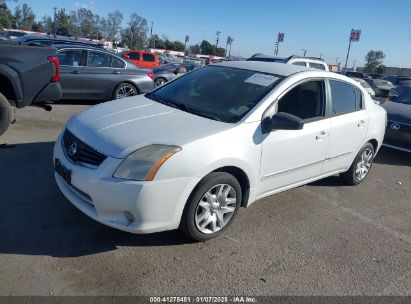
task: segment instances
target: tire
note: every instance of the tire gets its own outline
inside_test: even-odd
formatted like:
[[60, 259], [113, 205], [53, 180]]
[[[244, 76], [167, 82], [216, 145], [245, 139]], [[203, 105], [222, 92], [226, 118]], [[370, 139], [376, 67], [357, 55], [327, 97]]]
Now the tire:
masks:
[[113, 99], [121, 99], [127, 97], [138, 95], [138, 89], [133, 85], [129, 83], [125, 82], [121, 83], [116, 87], [116, 88], [113, 93]]
[[159, 77], [160, 78], [156, 78], [154, 82], [156, 87], [158, 87], [164, 85], [167, 81], [166, 79]]
[[372, 144], [368, 142], [361, 149], [354, 160], [352, 164], [348, 170], [340, 175], [345, 182], [350, 185], [357, 185], [361, 183], [368, 175], [372, 165], [374, 159], [375, 153], [374, 148]]
[[0, 136], [6, 132], [11, 122], [12, 118], [12, 111], [10, 105], [8, 101], [4, 95], [0, 93]]
[[242, 197], [241, 185], [233, 175], [223, 172], [213, 172], [201, 180], [190, 196], [186, 204], [181, 221], [180, 228], [187, 236], [196, 241], [205, 241], [218, 236], [228, 228], [235, 218], [241, 205]]

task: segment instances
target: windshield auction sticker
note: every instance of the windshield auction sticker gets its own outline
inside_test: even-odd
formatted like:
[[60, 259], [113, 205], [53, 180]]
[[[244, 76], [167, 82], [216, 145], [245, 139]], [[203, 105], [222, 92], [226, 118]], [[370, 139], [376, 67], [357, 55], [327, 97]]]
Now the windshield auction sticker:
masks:
[[245, 82], [254, 84], [267, 87], [271, 85], [279, 79], [279, 78], [272, 75], [262, 74], [257, 73], [255, 74], [243, 81]]

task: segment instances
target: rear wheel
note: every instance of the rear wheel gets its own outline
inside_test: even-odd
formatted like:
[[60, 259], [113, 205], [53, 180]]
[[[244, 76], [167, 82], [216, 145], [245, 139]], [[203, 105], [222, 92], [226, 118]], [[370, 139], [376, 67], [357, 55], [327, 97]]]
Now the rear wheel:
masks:
[[238, 212], [241, 204], [242, 196], [241, 187], [236, 178], [230, 174], [223, 172], [213, 172], [204, 178], [198, 185], [190, 197], [183, 213], [182, 221], [180, 227], [189, 237], [197, 241], [204, 241], [216, 237], [226, 230], [233, 221]]
[[371, 168], [373, 162], [375, 150], [372, 144], [368, 142], [362, 148], [357, 155], [351, 166], [348, 171], [343, 173], [340, 175], [345, 182], [350, 185], [357, 185], [361, 183], [365, 179], [369, 172]]
[[133, 85], [129, 83], [120, 83], [116, 88], [114, 92], [113, 97], [115, 99], [121, 99], [127, 97], [138, 95], [138, 91], [136, 87]]
[[5, 133], [9, 126], [11, 122], [12, 118], [12, 111], [10, 105], [8, 101], [4, 95], [0, 93], [0, 136]]
[[155, 86], [158, 87], [164, 85], [167, 81], [163, 78], [158, 78], [156, 79], [155, 80]]

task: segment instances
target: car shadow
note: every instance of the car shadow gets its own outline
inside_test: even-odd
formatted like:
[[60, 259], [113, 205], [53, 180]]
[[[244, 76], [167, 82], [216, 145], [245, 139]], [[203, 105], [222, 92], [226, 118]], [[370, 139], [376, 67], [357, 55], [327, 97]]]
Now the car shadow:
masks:
[[0, 166], [1, 170], [0, 181], [0, 213], [2, 217], [0, 224], [0, 253], [34, 255], [46, 255], [56, 257], [68, 257], [81, 256], [114, 250], [119, 246], [162, 246], [192, 243], [185, 235], [177, 231], [173, 231], [144, 235], [137, 235], [116, 230], [105, 226], [89, 218], [70, 204], [60, 192], [54, 180], [52, 160], [54, 142], [43, 142], [39, 143], [19, 144], [12, 146], [4, 146], [0, 150]]
[[[409, 153], [384, 147], [382, 147], [374, 160], [375, 163], [380, 164], [392, 165], [401, 166], [411, 166], [411, 154]], [[308, 184], [308, 186], [325, 186], [330, 187], [347, 186], [339, 176], [335, 175]]]
[[374, 161], [375, 163], [382, 164], [398, 166], [411, 166], [411, 153], [386, 147], [382, 146], [376, 157]]

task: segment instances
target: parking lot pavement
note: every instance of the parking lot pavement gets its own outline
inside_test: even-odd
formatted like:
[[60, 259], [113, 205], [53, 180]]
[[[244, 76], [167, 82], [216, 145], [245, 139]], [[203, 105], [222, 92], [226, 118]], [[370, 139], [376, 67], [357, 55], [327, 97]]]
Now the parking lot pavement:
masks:
[[411, 295], [411, 158], [409, 154], [386, 149], [380, 151], [370, 174], [364, 183], [355, 187], [345, 186], [336, 176], [258, 201], [249, 208], [241, 210], [235, 222], [222, 237], [202, 243], [193, 243], [182, 234], [176, 231], [145, 235], [135, 235], [114, 230], [91, 220], [74, 207], [60, 194], [54, 181], [52, 163], [53, 142], [70, 115], [88, 107], [79, 105], [58, 105], [49, 113], [37, 108], [26, 108], [17, 113], [17, 122], [0, 140], [0, 144], [8, 143], [0, 149], [0, 295], [229, 295]]

